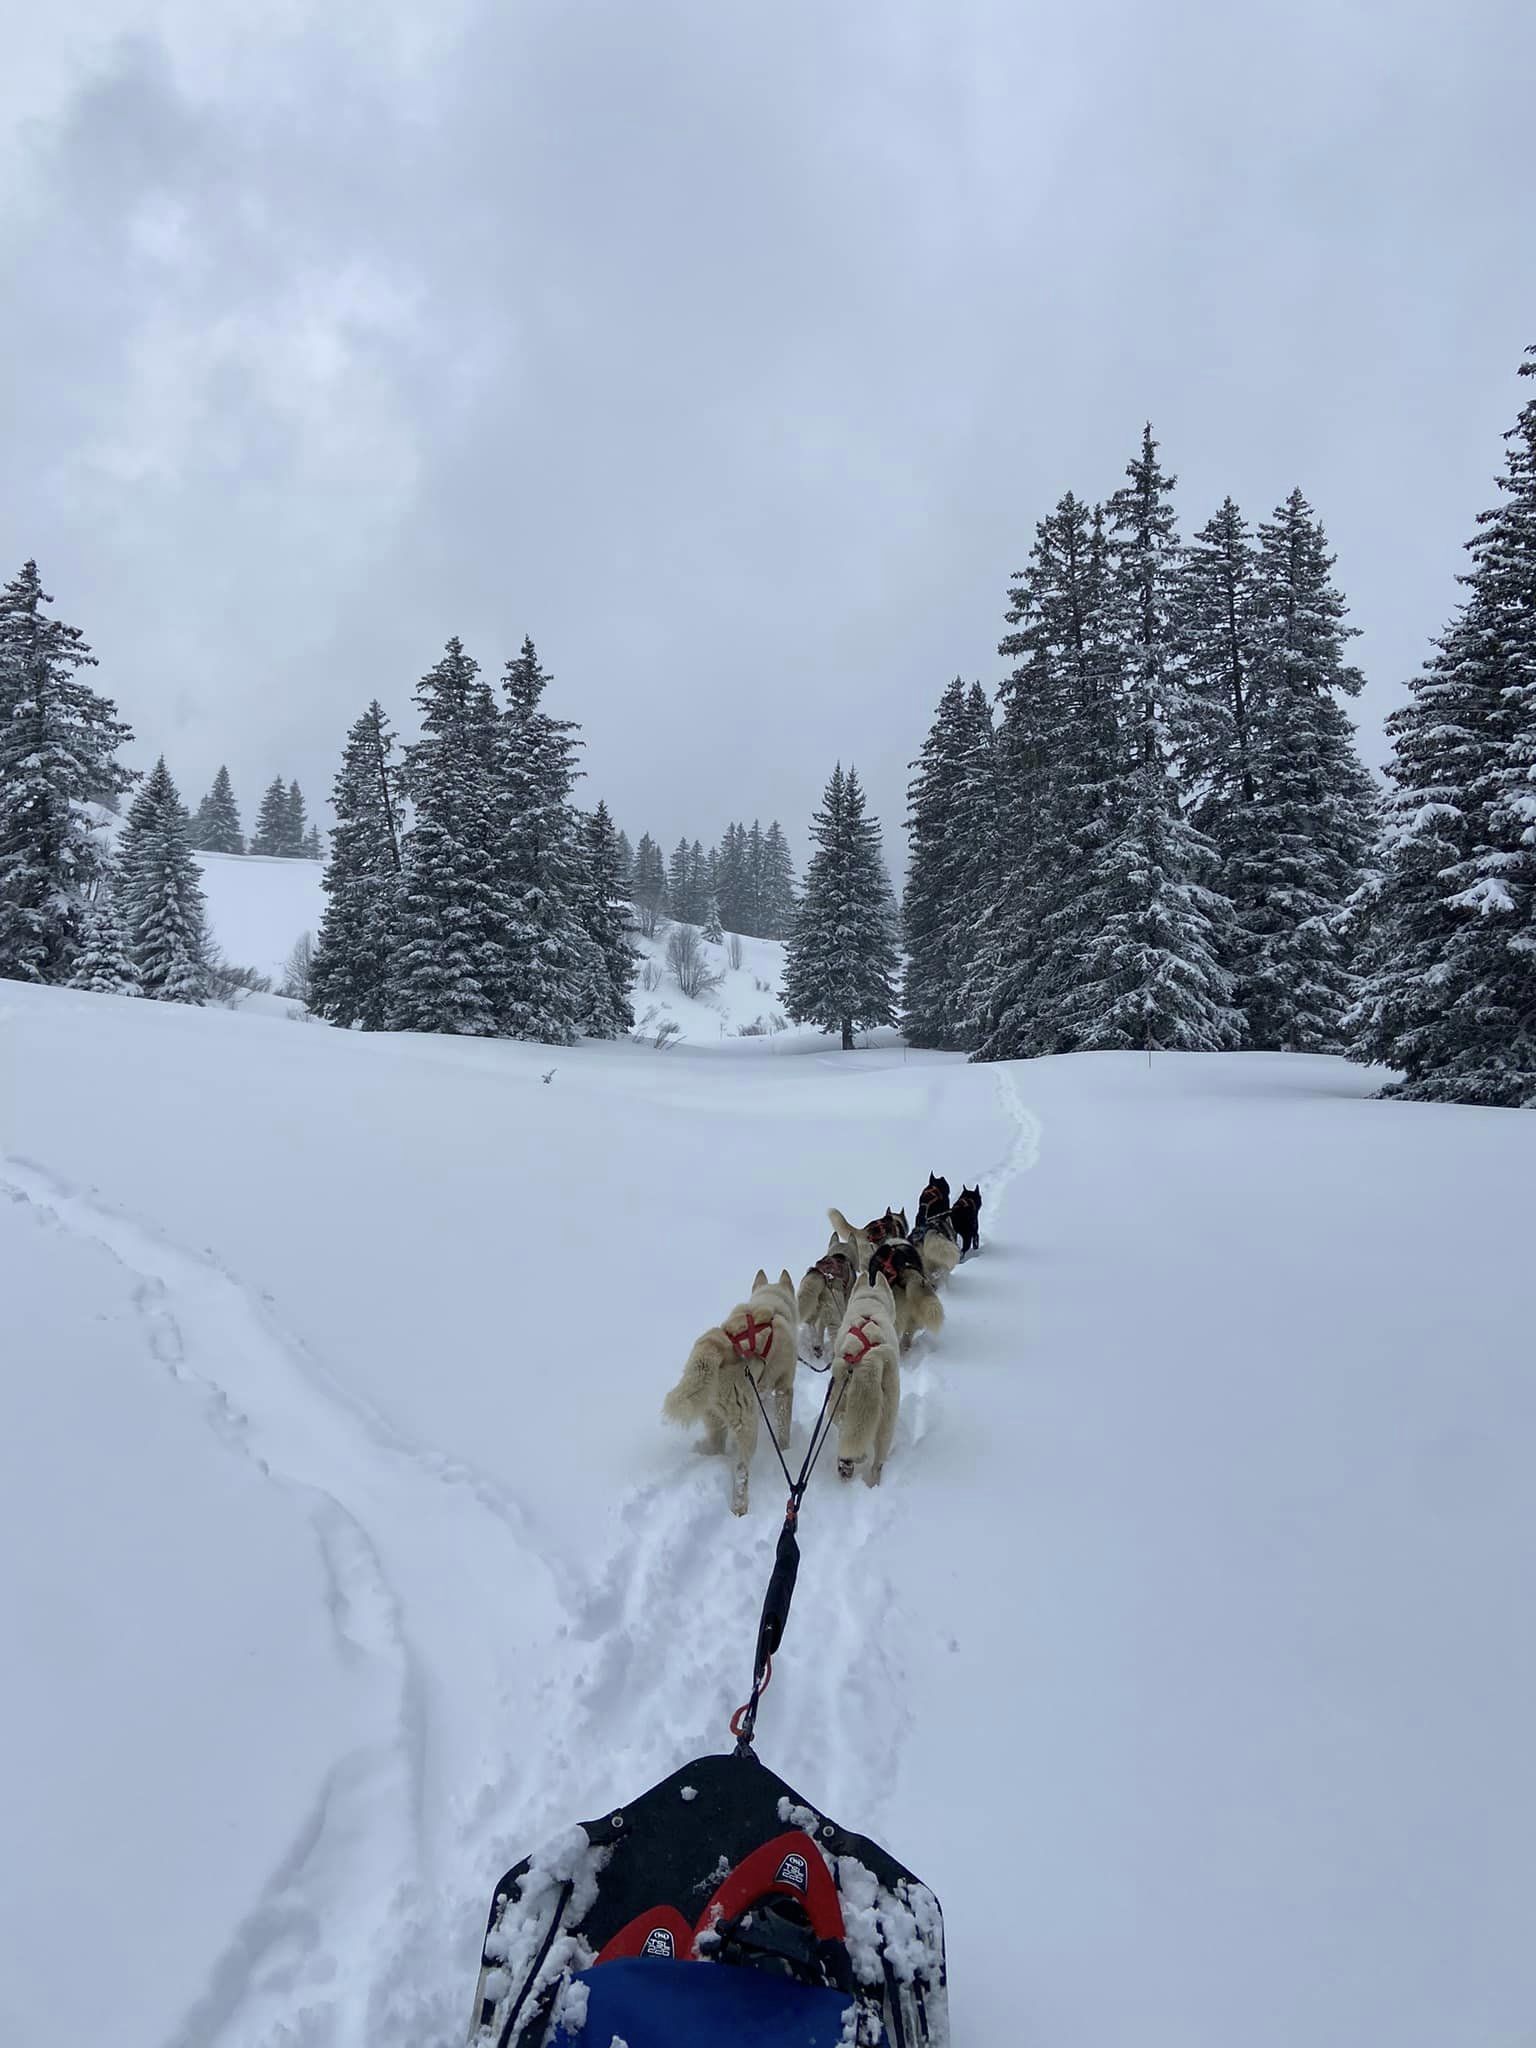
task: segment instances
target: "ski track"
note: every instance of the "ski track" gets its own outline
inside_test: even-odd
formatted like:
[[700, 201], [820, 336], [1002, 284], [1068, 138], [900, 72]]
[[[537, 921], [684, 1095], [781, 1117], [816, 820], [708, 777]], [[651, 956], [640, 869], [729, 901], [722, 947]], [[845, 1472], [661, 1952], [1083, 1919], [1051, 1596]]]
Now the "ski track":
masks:
[[[103, 1247], [127, 1270], [151, 1355], [203, 1401], [206, 1420], [220, 1439], [303, 1505], [318, 1538], [331, 1623], [341, 1660], [372, 1676], [367, 1734], [332, 1766], [288, 1849], [166, 2048], [449, 2048], [463, 2040], [489, 1886], [513, 1858], [571, 1820], [571, 1786], [592, 1786], [587, 1816], [727, 1740], [728, 1717], [749, 1690], [752, 1645], [778, 1533], [782, 1478], [761, 1446], [746, 1518], [727, 1514], [725, 1460], [700, 1457], [625, 1496], [613, 1511], [619, 1534], [606, 1565], [585, 1582], [536, 1538], [520, 1505], [481, 1474], [405, 1439], [329, 1375], [234, 1275], [22, 1159], [3, 1160], [0, 1187], [47, 1219]], [[778, 1673], [760, 1711], [760, 1746], [773, 1755], [775, 1721], [792, 1728], [806, 1794], [868, 1830], [881, 1826], [908, 1725], [899, 1589], [882, 1566], [886, 1533], [922, 1482], [912, 1456], [941, 1410], [948, 1325], [937, 1356], [927, 1342], [903, 1371], [902, 1406], [890, 1468], [882, 1488], [837, 1485], [829, 1447], [805, 1499], [796, 1608]], [[530, 1716], [490, 1677], [496, 1710], [480, 1716], [484, 1774], [471, 1785], [433, 1782], [435, 1724], [469, 1683], [453, 1642], [433, 1658], [411, 1632], [431, 1601], [404, 1596], [411, 1533], [430, 1528], [435, 1549], [452, 1514], [460, 1525], [435, 1573], [450, 1616], [503, 1558], [519, 1572], [541, 1557], [565, 1614]], [[982, 1176], [987, 1229], [996, 1230], [1013, 1180], [1038, 1162], [1041, 1128], [1008, 1066], [998, 1067], [995, 1094], [1012, 1136], [1002, 1160]], [[798, 1376], [793, 1466], [802, 1457], [826, 1382], [804, 1369]], [[526, 1758], [513, 1754], [515, 1727], [525, 1714], [539, 1734]], [[505, 1736], [493, 1754], [485, 1727]], [[441, 1804], [434, 1843], [428, 1815]]]
[[167, 2048], [370, 2048], [386, 2039], [402, 1951], [417, 1947], [436, 1917], [426, 1904], [434, 1855], [425, 1820], [431, 1802], [452, 1813], [453, 1793], [434, 1779], [434, 1736], [453, 1715], [455, 1658], [423, 1649], [412, 1630], [433, 1619], [434, 1594], [451, 1617], [499, 1555], [525, 1574], [548, 1549], [533, 1542], [522, 1510], [481, 1475], [405, 1440], [335, 1382], [252, 1294], [211, 1258], [177, 1247], [151, 1227], [104, 1206], [28, 1160], [0, 1161], [0, 1189], [39, 1218], [100, 1246], [124, 1268], [150, 1356], [200, 1399], [205, 1419], [218, 1439], [296, 1501], [314, 1530], [339, 1660], [365, 1682], [360, 1740], [334, 1763], [287, 1851], [233, 1936]]

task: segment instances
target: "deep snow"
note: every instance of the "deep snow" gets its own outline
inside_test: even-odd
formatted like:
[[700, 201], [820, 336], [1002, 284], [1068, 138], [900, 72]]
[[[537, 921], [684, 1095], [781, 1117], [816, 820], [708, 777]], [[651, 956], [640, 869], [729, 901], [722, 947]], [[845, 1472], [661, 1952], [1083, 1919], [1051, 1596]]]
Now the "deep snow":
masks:
[[[896, 1452], [877, 1493], [819, 1473], [804, 1511], [801, 1586], [758, 1729], [764, 1759], [830, 1812], [886, 1840], [944, 1901], [957, 2043], [1088, 2048], [1426, 2048], [1520, 2040], [1536, 2004], [1527, 1904], [1536, 1891], [1536, 1648], [1527, 1585], [1536, 1543], [1529, 1220], [1536, 1123], [1513, 1114], [1371, 1103], [1370, 1076], [1318, 1059], [1087, 1056], [991, 1070], [887, 1047], [846, 1057], [807, 1035], [650, 1049], [387, 1039], [0, 983], [0, 1272], [8, 1341], [0, 1463], [0, 1633], [10, 1675], [0, 1695], [0, 2038], [52, 2040], [76, 1998], [115, 2048], [434, 2048], [463, 2040], [489, 1886], [519, 1851], [713, 1747], [742, 1694], [783, 1492], [764, 1446], [745, 1522], [725, 1514], [726, 1475], [657, 1417], [691, 1337], [741, 1293], [757, 1263], [800, 1267], [823, 1247], [827, 1202], [861, 1215], [915, 1194], [931, 1167], [985, 1185], [984, 1254], [955, 1276], [940, 1341], [906, 1371]], [[802, 1374], [801, 1438], [818, 1391]]]

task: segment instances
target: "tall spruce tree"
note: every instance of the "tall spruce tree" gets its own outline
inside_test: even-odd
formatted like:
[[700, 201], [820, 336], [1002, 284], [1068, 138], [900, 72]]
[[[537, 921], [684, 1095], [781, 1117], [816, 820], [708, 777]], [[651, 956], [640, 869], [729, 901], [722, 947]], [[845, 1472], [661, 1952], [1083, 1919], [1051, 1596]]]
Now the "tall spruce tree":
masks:
[[750, 880], [747, 870], [745, 829], [739, 823], [732, 823], [727, 826], [717, 850], [716, 861], [716, 890], [719, 913], [724, 930], [744, 934], [748, 932], [750, 917]]
[[135, 779], [116, 759], [119, 748], [132, 736], [111, 702], [89, 687], [80, 672], [96, 663], [80, 632], [46, 613], [53, 599], [43, 591], [35, 562], [29, 560], [0, 594], [0, 977], [43, 982], [61, 982], [70, 976], [82, 941], [85, 905], [107, 863], [100, 829], [84, 807], [92, 801], [114, 801]]
[[622, 850], [605, 803], [599, 802], [595, 811], [581, 818], [582, 881], [581, 904], [582, 921], [597, 967], [583, 1028], [591, 1037], [617, 1038], [632, 1029], [635, 1020], [630, 997], [637, 955], [629, 939], [629, 908], [624, 896]]
[[898, 960], [895, 942], [896, 910], [882, 856], [879, 822], [866, 814], [864, 796], [855, 771], [836, 766], [810, 830], [815, 845], [786, 953], [783, 996], [790, 1018], [840, 1032], [842, 1049], [853, 1050], [855, 1030], [895, 1022]]
[[414, 808], [414, 821], [404, 841], [398, 943], [391, 964], [388, 1017], [392, 1029], [488, 1036], [497, 1033], [510, 919], [497, 784], [492, 771], [497, 715], [494, 700], [475, 662], [455, 636], [438, 663], [421, 678], [414, 695], [421, 714], [421, 737], [406, 750], [404, 780]]
[[337, 822], [331, 833], [332, 851], [321, 882], [327, 897], [311, 972], [309, 1006], [313, 1012], [343, 1026], [359, 1025], [366, 1030], [384, 1029], [389, 1018], [391, 961], [400, 931], [402, 855], [398, 774], [393, 735], [382, 707], [375, 699], [350, 728], [332, 796]]
[[677, 922], [697, 923], [696, 878], [689, 844], [685, 836], [679, 840], [671, 855], [668, 863], [666, 896], [668, 912]]
[[763, 838], [762, 865], [762, 908], [763, 936], [780, 940], [786, 939], [792, 929], [796, 904], [794, 868], [787, 840], [779, 821], [774, 819]]
[[1028, 565], [1011, 584], [1002, 652], [1017, 664], [1001, 687], [1001, 727], [977, 759], [990, 763], [991, 805], [983, 798], [973, 829], [982, 835], [972, 889], [970, 966], [955, 1006], [982, 1058], [1009, 1058], [1073, 1048], [1083, 1027], [1074, 1002], [1090, 915], [1081, 898], [1091, 869], [1105, 849], [1124, 798], [1126, 746], [1122, 731], [1124, 638], [1111, 614], [1103, 514], [1069, 492], [1038, 526]]
[[287, 851], [289, 811], [289, 792], [281, 777], [276, 777], [263, 793], [249, 850], [253, 856], [278, 857]]
[[966, 971], [956, 955], [966, 938], [955, 921], [955, 875], [964, 853], [953, 824], [965, 772], [967, 691], [959, 675], [945, 689], [908, 787], [908, 870], [902, 905], [903, 937], [906, 955], [902, 992], [902, 1025], [909, 1042], [916, 1046], [952, 1050], [963, 1042], [956, 1008]]
[[287, 858], [303, 858], [306, 853], [306, 840], [309, 830], [305, 802], [298, 782], [294, 779], [288, 786], [285, 798], [282, 843], [278, 851]]
[[621, 893], [628, 899], [633, 883], [634, 861], [634, 850], [626, 833], [621, 829], [616, 832], [616, 848], [618, 864], [618, 876]]
[[1064, 1005], [1069, 1041], [1084, 1049], [1219, 1050], [1240, 1042], [1243, 1022], [1231, 1005], [1232, 977], [1226, 962], [1234, 939], [1231, 904], [1210, 885], [1220, 868], [1214, 847], [1183, 815], [1173, 769], [1173, 741], [1187, 723], [1170, 616], [1178, 549], [1169, 478], [1160, 468], [1150, 425], [1110, 505], [1109, 601], [1117, 646], [1125, 778], [1101, 822], [1070, 917], [1083, 949]]
[[[1412, 701], [1386, 721], [1394, 743], [1385, 874], [1371, 912], [1366, 985], [1355, 1015], [1354, 1055], [1396, 1066], [1403, 1078], [1386, 1091], [1409, 1099], [1536, 1107], [1536, 711], [1536, 400], [1531, 400], [1508, 433], [1500, 502], [1482, 515], [1468, 547], [1473, 565], [1460, 579], [1469, 593], [1413, 688]], [[1536, 375], [1530, 352], [1519, 374]]]
[[201, 800], [192, 822], [190, 842], [195, 850], [234, 855], [245, 854], [245, 841], [227, 766], [220, 765], [208, 794]]
[[118, 849], [121, 879], [119, 903], [127, 954], [146, 998], [190, 1005], [205, 1004], [209, 991], [208, 952], [204, 899], [198, 866], [189, 847], [187, 813], [162, 755], [131, 803]]
[[595, 953], [582, 922], [583, 864], [571, 794], [576, 778], [577, 724], [552, 717], [542, 706], [549, 680], [527, 636], [517, 657], [504, 665], [503, 686], [506, 702], [496, 737], [503, 861], [510, 920], [500, 998], [501, 1028], [512, 1037], [568, 1045], [590, 1024], [589, 994], [607, 967]]
[[1358, 695], [1364, 677], [1345, 658], [1345, 606], [1329, 575], [1333, 565], [1320, 525], [1298, 489], [1262, 527], [1254, 578], [1257, 619], [1249, 758], [1254, 790], [1251, 801], [1241, 792], [1241, 820], [1224, 848], [1223, 885], [1234, 904], [1238, 927], [1238, 985], [1250, 1042], [1260, 1048], [1331, 1053], [1342, 1049], [1345, 1015], [1354, 996], [1347, 907], [1363, 884], [1376, 833], [1376, 800], [1338, 694]]
[[667, 887], [666, 864], [659, 846], [649, 833], [644, 833], [636, 846], [631, 887], [631, 898], [644, 927], [654, 928], [655, 921], [666, 909]]

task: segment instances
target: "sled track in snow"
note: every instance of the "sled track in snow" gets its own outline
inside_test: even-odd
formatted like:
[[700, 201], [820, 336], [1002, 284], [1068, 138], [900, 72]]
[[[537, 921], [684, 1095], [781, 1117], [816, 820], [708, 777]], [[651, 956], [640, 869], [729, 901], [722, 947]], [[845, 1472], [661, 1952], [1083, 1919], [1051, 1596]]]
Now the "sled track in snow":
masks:
[[[723, 1460], [701, 1457], [625, 1497], [614, 1510], [621, 1534], [604, 1568], [574, 1603], [537, 1717], [546, 1734], [540, 1763], [526, 1778], [555, 1788], [523, 1811], [518, 1844], [525, 1850], [572, 1818], [572, 1786], [591, 1787], [579, 1810], [590, 1815], [700, 1753], [726, 1746], [728, 1717], [747, 1695], [758, 1616], [780, 1524], [783, 1486], [766, 1444], [753, 1468], [751, 1512], [739, 1521], [727, 1513]], [[886, 1531], [921, 1505], [922, 1462], [912, 1456], [943, 1405], [943, 1351], [963, 1344], [964, 1279], [949, 1291], [950, 1320], [936, 1352], [927, 1339], [903, 1370], [901, 1411], [891, 1463], [880, 1489], [838, 1485], [828, 1449], [801, 1511], [802, 1564], [789, 1631], [761, 1712], [760, 1747], [792, 1781], [805, 1758], [803, 1792], [876, 1831], [884, 1821], [908, 1719], [898, 1589], [884, 1565]], [[1038, 1162], [1042, 1129], [1009, 1068], [997, 1069], [996, 1092], [1010, 1135], [1003, 1157], [982, 1175], [984, 1231], [998, 1224], [1012, 1183]], [[802, 1453], [824, 1392], [825, 1380], [803, 1369], [797, 1378], [793, 1465]]]
[[[102, 1247], [123, 1269], [150, 1356], [199, 1399], [209, 1427], [226, 1447], [291, 1496], [314, 1530], [324, 1577], [326, 1605], [340, 1660], [366, 1682], [360, 1737], [329, 1769], [290, 1847], [232, 1937], [167, 2048], [321, 2048], [429, 2041], [402, 2012], [401, 1951], [438, 1936], [423, 1815], [428, 1798], [447, 1793], [431, 1783], [433, 1722], [452, 1705], [413, 1632], [438, 1593], [448, 1596], [494, 1566], [498, 1551], [522, 1574], [539, 1566], [522, 1511], [479, 1475], [408, 1442], [338, 1385], [254, 1295], [221, 1266], [61, 1182], [31, 1161], [0, 1160], [0, 1190], [48, 1224]], [[400, 1562], [386, 1555], [391, 1538], [427, 1529], [433, 1542]]]

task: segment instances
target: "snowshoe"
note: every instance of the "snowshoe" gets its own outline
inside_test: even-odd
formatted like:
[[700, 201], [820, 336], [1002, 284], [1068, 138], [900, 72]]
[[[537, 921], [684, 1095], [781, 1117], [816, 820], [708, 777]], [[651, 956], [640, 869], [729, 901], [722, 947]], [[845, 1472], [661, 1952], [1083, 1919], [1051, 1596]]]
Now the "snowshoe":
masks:
[[506, 1874], [496, 1888], [485, 1940], [470, 2048], [607, 2048], [616, 2038], [635, 2048], [944, 2048], [949, 2039], [942, 1918], [934, 1894], [884, 1850], [815, 1811], [750, 1753], [701, 1757], [601, 1820], [580, 1824]]

